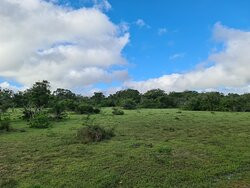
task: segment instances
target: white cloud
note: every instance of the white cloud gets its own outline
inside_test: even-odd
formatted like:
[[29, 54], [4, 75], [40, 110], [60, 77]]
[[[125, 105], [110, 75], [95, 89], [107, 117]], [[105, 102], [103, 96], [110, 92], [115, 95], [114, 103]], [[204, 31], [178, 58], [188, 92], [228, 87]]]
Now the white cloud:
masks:
[[185, 53], [178, 53], [171, 55], [169, 58], [169, 60], [173, 60], [184, 57], [185, 55]]
[[165, 28], [159, 28], [158, 31], [158, 35], [161, 36], [167, 33], [169, 31]]
[[110, 3], [109, 4], [108, 0], [92, 0], [94, 4], [94, 7], [99, 9], [102, 10], [107, 11], [111, 9], [112, 7]]
[[228, 91], [249, 92], [250, 84], [250, 76], [249, 72], [250, 68], [250, 32], [234, 29], [229, 28], [217, 23], [214, 27], [214, 33], [213, 35], [216, 40], [223, 43], [224, 49], [218, 52], [211, 54], [205, 62], [210, 62], [214, 63], [209, 67], [205, 68], [200, 68], [183, 74], [177, 73], [176, 74], [164, 75], [159, 78], [155, 78], [144, 81], [138, 81], [140, 82], [132, 81], [127, 82], [123, 85], [126, 87], [134, 88], [144, 92], [150, 89], [160, 88], [169, 91], [197, 90], [205, 90], [209, 88], [217, 89], [223, 91]]
[[138, 19], [135, 23], [137, 26], [142, 28], [143, 27], [151, 28], [150, 27], [143, 19]]
[[[117, 79], [122, 80], [126, 79], [128, 75], [126, 70], [112, 71], [112, 66], [122, 65], [126, 64], [126, 60], [122, 57], [121, 52], [129, 41], [129, 33], [125, 30], [123, 26], [113, 24], [105, 14], [100, 10], [96, 8], [83, 8], [76, 10], [55, 5], [49, 2], [38, 0], [0, 0], [0, 7], [0, 76], [6, 79], [13, 79], [25, 86], [29, 86], [36, 81], [45, 79], [51, 81], [52, 86], [70, 88], [91, 85], [100, 82], [110, 82]], [[108, 9], [108, 1], [102, 1]]]
[[8, 82], [5, 81], [5, 82], [0, 83], [0, 89], [8, 89], [16, 92], [17, 91], [23, 91], [28, 88], [23, 87], [19, 87], [14, 85], [12, 85]]

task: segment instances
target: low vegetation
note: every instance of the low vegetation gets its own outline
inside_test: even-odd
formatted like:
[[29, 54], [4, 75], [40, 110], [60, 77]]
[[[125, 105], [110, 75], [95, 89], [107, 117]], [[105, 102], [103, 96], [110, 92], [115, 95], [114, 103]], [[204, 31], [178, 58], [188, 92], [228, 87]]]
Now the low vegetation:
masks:
[[123, 187], [250, 187], [250, 150], [247, 143], [250, 143], [250, 115], [250, 94], [239, 95], [233, 94], [224, 95], [216, 92], [207, 93], [187, 92], [175, 92], [167, 94], [161, 90], [152, 90], [142, 94], [135, 90], [129, 89], [121, 91], [109, 96], [105, 96], [101, 93], [96, 93], [91, 97], [86, 97], [75, 94], [69, 90], [61, 89], [51, 92], [49, 81], [36, 82], [31, 88], [23, 92], [15, 93], [9, 90], [0, 90], [0, 187]]
[[124, 115], [124, 111], [118, 108], [113, 108], [112, 114], [117, 115]]
[[[23, 114], [20, 109], [11, 114], [11, 126], [15, 129], [23, 129], [27, 132], [11, 132], [7, 134], [0, 134], [0, 187], [111, 187], [188, 187], [234, 187], [250, 187], [250, 149], [248, 143], [250, 143], [250, 117], [248, 113], [222, 112], [198, 112], [182, 111], [175, 109], [147, 109], [133, 110], [125, 110], [126, 116], [112, 116], [112, 108], [103, 108], [101, 114], [83, 115], [69, 112], [69, 118], [65, 121], [54, 121], [51, 129], [31, 129], [24, 120], [16, 118]], [[102, 133], [109, 127], [115, 127], [115, 136], [110, 139], [111, 134]], [[91, 124], [88, 128], [87, 124]]]
[[30, 118], [28, 123], [31, 128], [41, 128], [39, 129], [49, 128], [51, 125], [50, 119], [48, 115], [48, 113], [44, 112], [40, 112], [36, 113], [32, 118]]
[[100, 141], [112, 138], [114, 135], [115, 137], [114, 130], [112, 129], [104, 128], [104, 127], [97, 125], [87, 125], [81, 128], [77, 131], [77, 137], [81, 142], [85, 143], [96, 142], [100, 142]]

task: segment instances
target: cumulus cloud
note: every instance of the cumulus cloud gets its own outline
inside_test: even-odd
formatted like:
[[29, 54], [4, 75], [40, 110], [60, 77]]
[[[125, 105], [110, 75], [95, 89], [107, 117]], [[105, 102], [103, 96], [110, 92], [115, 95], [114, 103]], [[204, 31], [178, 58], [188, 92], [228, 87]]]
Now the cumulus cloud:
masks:
[[[114, 71], [112, 67], [126, 64], [126, 59], [124, 59], [121, 53], [123, 49], [129, 41], [129, 33], [124, 28], [124, 26], [116, 25], [110, 21], [108, 17], [98, 8], [83, 8], [75, 10], [68, 7], [57, 6], [50, 1], [49, 2], [38, 0], [0, 0], [0, 76], [6, 79], [12, 79], [25, 86], [29, 86], [36, 81], [45, 79], [51, 81], [53, 87], [62, 87], [71, 88], [88, 86], [100, 82], [111, 82], [114, 80], [124, 80], [128, 78], [128, 74], [126, 70], [118, 70]], [[110, 8], [108, 1], [103, 0], [103, 4], [98, 3], [108, 9]]]
[[221, 51], [211, 54], [206, 61], [212, 64], [211, 66], [207, 67], [201, 67], [195, 70], [185, 73], [181, 74], [179, 73], [167, 75], [163, 75], [162, 77], [150, 79], [145, 81], [138, 81], [140, 82], [132, 81], [127, 82], [123, 85], [126, 87], [134, 88], [144, 92], [151, 89], [159, 88], [169, 92], [170, 91], [197, 90], [204, 91], [207, 89], [214, 90], [214, 89], [228, 92], [232, 91], [245, 92], [249, 92], [250, 84], [250, 76], [249, 72], [250, 68], [250, 32], [229, 28], [218, 23], [214, 27], [214, 31], [213, 36], [215, 40], [223, 44], [224, 47]]
[[92, 0], [94, 4], [94, 7], [102, 10], [107, 11], [111, 9], [112, 7], [110, 3], [109, 4], [108, 0]]
[[28, 88], [23, 87], [19, 87], [14, 85], [12, 85], [9, 83], [5, 81], [5, 82], [0, 83], [0, 89], [8, 89], [16, 92], [17, 91], [23, 91]]

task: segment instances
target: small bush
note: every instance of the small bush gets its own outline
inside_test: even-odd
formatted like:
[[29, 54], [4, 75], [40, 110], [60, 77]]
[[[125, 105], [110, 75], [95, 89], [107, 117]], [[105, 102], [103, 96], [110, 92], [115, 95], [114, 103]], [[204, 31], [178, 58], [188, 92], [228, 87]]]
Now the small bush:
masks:
[[81, 105], [77, 106], [76, 111], [77, 113], [82, 114], [96, 114], [100, 113], [100, 109], [96, 108], [93, 107], [93, 106], [85, 104], [79, 104]]
[[94, 108], [94, 111], [92, 111], [96, 114], [98, 114], [102, 111], [98, 108]]
[[86, 143], [95, 142], [99, 142], [106, 139], [110, 139], [111, 137], [115, 136], [114, 131], [113, 129], [106, 129], [98, 125], [88, 125], [79, 129], [77, 133], [77, 138], [81, 140], [82, 142]]
[[22, 119], [26, 120], [30, 120], [33, 116], [35, 113], [32, 109], [26, 108], [24, 108], [23, 112]]
[[29, 124], [31, 128], [39, 128], [41, 129], [50, 127], [51, 123], [50, 125], [50, 119], [47, 113], [43, 112], [39, 112], [36, 114], [30, 119]]
[[123, 108], [128, 110], [132, 110], [137, 108], [137, 104], [132, 100], [129, 99], [129, 100], [124, 101], [123, 106]]
[[66, 110], [66, 102], [64, 101], [57, 101], [59, 102], [55, 102], [52, 107], [50, 111], [53, 113], [54, 117], [54, 119], [59, 120], [61, 120], [67, 118], [67, 113], [65, 112]]
[[113, 108], [112, 114], [113, 113], [115, 115], [124, 115], [124, 111], [120, 110], [122, 109], [117, 108]]
[[0, 121], [0, 129], [1, 131], [5, 131], [10, 132], [12, 129], [10, 125], [10, 118], [8, 117], [3, 117], [5, 118], [1, 118]]

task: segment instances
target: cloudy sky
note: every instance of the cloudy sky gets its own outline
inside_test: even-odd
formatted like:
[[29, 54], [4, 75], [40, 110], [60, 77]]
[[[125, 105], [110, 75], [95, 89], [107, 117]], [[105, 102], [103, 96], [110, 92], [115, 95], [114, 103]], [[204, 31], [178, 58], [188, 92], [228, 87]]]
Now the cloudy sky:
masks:
[[85, 94], [100, 90], [110, 94], [120, 89], [131, 88], [144, 92], [150, 89], [160, 88], [166, 91], [180, 91], [187, 90], [233, 92], [241, 93], [250, 92], [250, 1], [246, 0], [192, 0], [188, 1], [174, 0], [67, 0], [0, 0], [0, 87], [10, 88], [15, 90], [27, 88], [37, 81], [45, 79], [50, 81], [53, 88], [61, 87], [71, 89], [76, 92]]

